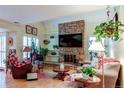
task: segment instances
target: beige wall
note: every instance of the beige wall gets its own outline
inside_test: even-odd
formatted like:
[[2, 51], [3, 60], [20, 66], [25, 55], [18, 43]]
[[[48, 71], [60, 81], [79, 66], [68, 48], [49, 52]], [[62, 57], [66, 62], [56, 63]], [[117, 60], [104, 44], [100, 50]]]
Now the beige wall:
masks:
[[[22, 47], [23, 42], [22, 39], [23, 41], [23, 36], [27, 34], [26, 33], [25, 25], [17, 25], [13, 23], [8, 22], [3, 20], [0, 20], [0, 28], [4, 28], [8, 29], [8, 33], [9, 33], [8, 37], [9, 35], [14, 37], [15, 38], [16, 38], [17, 39], [13, 41], [16, 41], [14, 42], [14, 47], [17, 49], [17, 54], [19, 58], [21, 58], [21, 54], [20, 50]], [[42, 24], [42, 23], [39, 22], [39, 23], [28, 24], [37, 28], [38, 28], [38, 32], [37, 37], [39, 38], [39, 42], [42, 47], [42, 41], [44, 37], [44, 30], [45, 32], [44, 27]], [[12, 32], [14, 32], [16, 36], [16, 37], [13, 36]], [[11, 47], [12, 49], [13, 47], [13, 46]], [[35, 35], [34, 37], [36, 37]]]
[[[115, 42], [114, 51], [115, 57], [119, 60], [120, 60], [122, 67], [121, 76], [122, 74], [121, 81], [122, 79], [121, 84], [123, 88], [124, 86], [124, 33], [121, 34], [123, 35], [121, 35], [123, 39], [121, 42]], [[120, 6], [118, 14], [119, 14], [119, 22], [120, 20], [123, 24], [124, 22], [124, 6]], [[124, 30], [124, 27], [123, 28]]]

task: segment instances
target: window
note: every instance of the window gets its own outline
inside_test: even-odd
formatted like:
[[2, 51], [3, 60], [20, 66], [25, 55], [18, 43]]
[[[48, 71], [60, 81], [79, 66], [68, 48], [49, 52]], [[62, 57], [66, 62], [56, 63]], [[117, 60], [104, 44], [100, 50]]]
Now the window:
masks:
[[[106, 38], [102, 38], [102, 44], [104, 45], [105, 49], [106, 52], [104, 53], [106, 53], [105, 56], [108, 57], [114, 58], [114, 41], [110, 39]], [[89, 47], [91, 43], [95, 41], [96, 41], [96, 37], [89, 37]], [[92, 55], [92, 54], [91, 53], [91, 55]], [[92, 59], [92, 58], [91, 57], [91, 59]]]
[[[39, 42], [38, 38], [33, 37], [29, 36], [24, 36], [23, 39], [23, 49], [26, 47], [31, 47], [32, 42], [34, 42], [37, 48], [39, 46]], [[26, 57], [30, 58], [30, 52], [23, 52], [23, 58], [28, 58]]]
[[4, 61], [6, 58], [6, 34], [1, 32], [0, 33], [0, 67], [5, 67], [5, 65]]

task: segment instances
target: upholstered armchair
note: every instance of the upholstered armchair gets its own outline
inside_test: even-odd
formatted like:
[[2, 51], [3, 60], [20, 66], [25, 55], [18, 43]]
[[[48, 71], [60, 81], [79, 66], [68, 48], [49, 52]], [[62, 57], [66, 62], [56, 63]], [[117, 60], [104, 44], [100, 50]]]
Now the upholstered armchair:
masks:
[[15, 67], [17, 66], [12, 65], [11, 69], [13, 78], [16, 79], [26, 79], [26, 77], [27, 73], [31, 73], [31, 70], [33, 66], [30, 64], [26, 64], [26, 65], [19, 67]]
[[9, 55], [9, 63], [11, 66], [11, 72], [14, 79], [22, 79], [26, 78], [27, 73], [30, 73], [31, 71], [33, 66], [32, 65], [30, 60], [23, 60], [20, 64], [16, 55], [17, 54], [12, 53], [14, 54]]

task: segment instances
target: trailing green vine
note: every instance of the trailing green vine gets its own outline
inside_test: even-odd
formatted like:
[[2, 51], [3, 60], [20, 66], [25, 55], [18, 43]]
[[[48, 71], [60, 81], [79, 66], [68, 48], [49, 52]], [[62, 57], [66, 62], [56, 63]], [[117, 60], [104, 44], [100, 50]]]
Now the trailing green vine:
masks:
[[123, 24], [119, 21], [109, 20], [111, 21], [104, 22], [96, 26], [94, 34], [99, 42], [101, 39], [102, 38], [110, 38], [115, 41], [119, 41], [122, 40], [121, 33], [124, 32], [124, 29], [121, 29], [118, 27], [123, 26], [124, 26], [124, 24]]

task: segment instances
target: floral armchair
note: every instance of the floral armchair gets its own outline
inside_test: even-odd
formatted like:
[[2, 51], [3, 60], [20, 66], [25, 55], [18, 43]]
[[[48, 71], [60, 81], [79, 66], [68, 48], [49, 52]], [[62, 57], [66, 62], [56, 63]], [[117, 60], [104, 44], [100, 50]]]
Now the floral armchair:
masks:
[[18, 58], [15, 53], [12, 53], [11, 56], [10, 54], [8, 58], [9, 64], [11, 68], [12, 75], [14, 79], [22, 79], [26, 78], [27, 73], [30, 73], [32, 69], [33, 66], [32, 65], [30, 60], [24, 60], [21, 62], [18, 61]]

